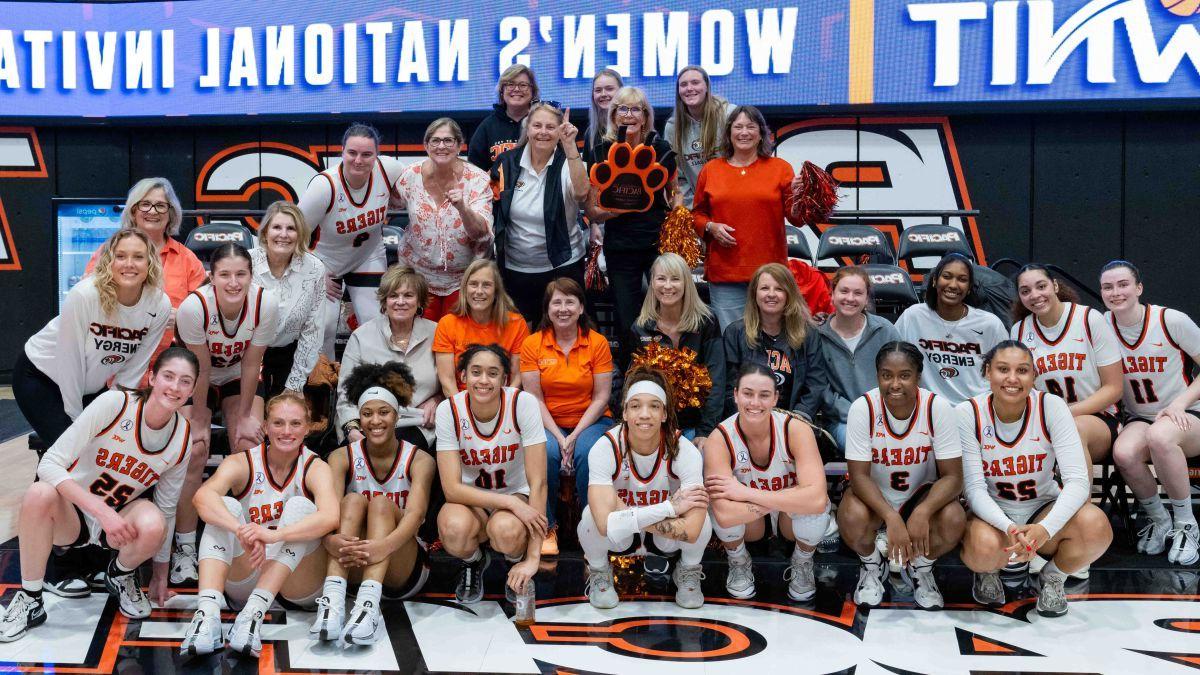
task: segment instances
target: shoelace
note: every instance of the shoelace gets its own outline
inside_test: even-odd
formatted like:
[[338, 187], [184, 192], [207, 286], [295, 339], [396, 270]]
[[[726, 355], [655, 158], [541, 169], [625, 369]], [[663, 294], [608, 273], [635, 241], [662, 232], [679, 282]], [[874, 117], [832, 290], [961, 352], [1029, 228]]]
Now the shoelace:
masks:
[[992, 596], [998, 595], [1001, 591], [1003, 587], [1001, 580], [997, 574], [981, 575], [981, 590], [986, 594]]
[[753, 575], [752, 561], [748, 560], [730, 560], [729, 565], [730, 573], [735, 579], [742, 580], [746, 577], [749, 577]]
[[[863, 564], [862, 568], [867, 574], [861, 574], [857, 586], [858, 590], [863, 588], [873, 579], [878, 580], [882, 586], [881, 567], [877, 565], [867, 565]], [[788, 573], [791, 569], [790, 567], [785, 573], [785, 580], [790, 580]]]
[[784, 579], [789, 581], [806, 570], [811, 572], [814, 566], [814, 561], [811, 559], [807, 559], [791, 565], [784, 571]]
[[13, 622], [18, 618], [25, 615], [28, 611], [28, 609], [33, 603], [32, 598], [23, 592], [19, 592], [15, 597], [5, 612], [3, 619], [5, 623]]
[[607, 574], [593, 573], [588, 574], [585, 584], [585, 594], [590, 594], [594, 587], [599, 586], [600, 591], [606, 590], [611, 584], [611, 571]]
[[1061, 577], [1046, 579], [1043, 583], [1039, 597], [1044, 597], [1051, 602], [1065, 602], [1065, 592], [1064, 583], [1065, 579]]
[[680, 571], [679, 578], [679, 585], [687, 585], [692, 584], [699, 585], [706, 577], [701, 567], [696, 569], [685, 569]]
[[120, 590], [134, 602], [139, 602], [144, 596], [142, 590], [134, 578], [135, 574], [122, 575], [114, 579], [119, 585]]
[[[1151, 520], [1150, 522], [1138, 531], [1137, 536], [1140, 538], [1145, 538], [1152, 532], [1157, 529], [1165, 529], [1158, 522]], [[1168, 534], [1171, 532], [1168, 529]]]

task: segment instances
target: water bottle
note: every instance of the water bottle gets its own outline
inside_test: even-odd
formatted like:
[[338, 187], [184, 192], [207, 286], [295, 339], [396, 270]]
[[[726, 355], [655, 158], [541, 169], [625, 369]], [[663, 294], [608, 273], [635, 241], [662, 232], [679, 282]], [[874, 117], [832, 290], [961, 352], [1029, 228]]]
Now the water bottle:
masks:
[[513, 621], [517, 628], [522, 629], [530, 627], [535, 621], [536, 598], [534, 581], [531, 579], [525, 583], [523, 590], [516, 594], [514, 601], [514, 616]]

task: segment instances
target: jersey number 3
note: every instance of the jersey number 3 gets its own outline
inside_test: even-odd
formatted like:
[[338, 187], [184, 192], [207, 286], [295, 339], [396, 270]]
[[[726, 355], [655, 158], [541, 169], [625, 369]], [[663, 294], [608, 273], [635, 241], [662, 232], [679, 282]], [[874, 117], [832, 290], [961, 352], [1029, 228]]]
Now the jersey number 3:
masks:
[[124, 507], [134, 490], [132, 486], [121, 484], [112, 476], [107, 473], [102, 473], [89, 487], [90, 492], [103, 498], [105, 503], [116, 510]]

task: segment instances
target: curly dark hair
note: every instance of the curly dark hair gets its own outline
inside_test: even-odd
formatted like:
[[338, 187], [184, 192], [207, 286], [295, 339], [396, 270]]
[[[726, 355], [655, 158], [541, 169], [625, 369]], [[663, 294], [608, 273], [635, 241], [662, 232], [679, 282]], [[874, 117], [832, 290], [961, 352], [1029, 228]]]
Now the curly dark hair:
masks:
[[396, 397], [401, 406], [407, 406], [411, 403], [415, 380], [408, 366], [401, 362], [393, 361], [380, 364], [370, 363], [363, 363], [355, 367], [347, 378], [345, 384], [345, 389], [348, 400], [356, 405], [358, 400], [367, 389], [377, 386], [385, 388]]

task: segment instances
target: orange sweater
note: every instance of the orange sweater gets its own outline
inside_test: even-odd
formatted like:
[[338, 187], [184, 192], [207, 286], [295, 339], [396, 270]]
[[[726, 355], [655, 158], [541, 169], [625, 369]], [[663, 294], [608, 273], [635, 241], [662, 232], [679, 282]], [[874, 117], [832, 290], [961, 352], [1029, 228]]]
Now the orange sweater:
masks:
[[[710, 282], [747, 283], [759, 266], [769, 262], [787, 263], [787, 252], [784, 227], [787, 202], [794, 173], [790, 164], [782, 158], [760, 158], [748, 167], [734, 167], [724, 158], [714, 159], [705, 164], [697, 180], [693, 210], [693, 222], [698, 234], [708, 245], [704, 274]], [[723, 223], [734, 228], [732, 235], [737, 243], [733, 248], [717, 244], [704, 231], [709, 222]]]

